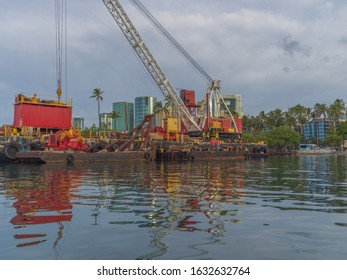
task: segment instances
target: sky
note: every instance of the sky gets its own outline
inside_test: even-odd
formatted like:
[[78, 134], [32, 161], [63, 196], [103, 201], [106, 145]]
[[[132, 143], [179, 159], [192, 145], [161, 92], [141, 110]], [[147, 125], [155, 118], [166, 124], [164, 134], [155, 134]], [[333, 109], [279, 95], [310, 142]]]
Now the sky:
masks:
[[[224, 0], [140, 0], [144, 5], [213, 79], [220, 80], [223, 94], [238, 94], [242, 95], [244, 115], [257, 115], [261, 111], [268, 112], [278, 108], [285, 111], [296, 104], [312, 107], [317, 103], [331, 104], [338, 98], [347, 101], [347, 2], [343, 0], [332, 1], [320, 0], [244, 0], [240, 1]], [[101, 112], [112, 112], [112, 102], [133, 102], [136, 96], [156, 96], [160, 102], [165, 98], [153, 82], [101, 0], [67, 0], [67, 63], [62, 67], [67, 70], [62, 79], [63, 98], [73, 99], [73, 116], [84, 116], [87, 127], [97, 122], [97, 102], [90, 98], [95, 87], [104, 91]], [[35, 92], [43, 99], [56, 98], [57, 79], [56, 66], [55, 0], [18, 0], [14, 1], [3, 1], [0, 12], [0, 124], [13, 124], [13, 103], [15, 97], [19, 92], [31, 97]], [[195, 90], [198, 101], [203, 98], [208, 84], [177, 52], [127, 0], [119, 0], [159, 64], [175, 88]]]

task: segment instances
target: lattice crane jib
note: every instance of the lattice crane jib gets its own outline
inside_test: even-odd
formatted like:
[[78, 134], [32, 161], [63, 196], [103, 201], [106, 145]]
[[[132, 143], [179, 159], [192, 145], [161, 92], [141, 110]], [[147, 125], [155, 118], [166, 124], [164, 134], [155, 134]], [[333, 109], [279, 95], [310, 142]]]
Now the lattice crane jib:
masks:
[[165, 98], [168, 98], [173, 100], [176, 107], [178, 116], [182, 121], [188, 131], [201, 131], [201, 129], [192, 116], [173, 86], [170, 81], [164, 73], [138, 32], [118, 0], [102, 0], [105, 5], [123, 33], [143, 64], [155, 82], [162, 92]]

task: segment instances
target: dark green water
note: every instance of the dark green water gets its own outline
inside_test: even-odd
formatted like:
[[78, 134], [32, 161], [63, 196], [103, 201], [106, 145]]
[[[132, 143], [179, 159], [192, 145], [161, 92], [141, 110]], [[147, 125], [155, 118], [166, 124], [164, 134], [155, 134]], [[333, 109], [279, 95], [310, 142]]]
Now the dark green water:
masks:
[[284, 156], [263, 160], [156, 164], [152, 163], [132, 163], [96, 165], [0, 165], [0, 259], [6, 260], [25, 259], [92, 259], [249, 259], [347, 259], [347, 156]]

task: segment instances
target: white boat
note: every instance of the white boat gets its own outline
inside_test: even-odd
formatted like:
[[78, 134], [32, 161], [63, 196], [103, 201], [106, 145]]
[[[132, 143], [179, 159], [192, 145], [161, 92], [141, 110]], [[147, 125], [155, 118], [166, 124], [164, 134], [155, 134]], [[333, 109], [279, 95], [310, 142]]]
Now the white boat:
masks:
[[337, 152], [333, 149], [329, 148], [321, 148], [319, 147], [315, 144], [300, 144], [299, 149], [297, 152], [297, 154], [329, 154]]

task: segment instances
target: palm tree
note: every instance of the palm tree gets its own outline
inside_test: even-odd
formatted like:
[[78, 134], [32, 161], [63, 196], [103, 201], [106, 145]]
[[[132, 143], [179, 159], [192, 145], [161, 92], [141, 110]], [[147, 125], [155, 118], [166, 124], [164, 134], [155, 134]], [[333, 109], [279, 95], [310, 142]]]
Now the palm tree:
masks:
[[163, 107], [162, 102], [158, 101], [160, 102], [155, 102], [154, 106], [153, 107], [153, 113], [156, 115], [160, 113], [162, 111]]
[[317, 103], [314, 105], [314, 109], [315, 117], [317, 118], [321, 118], [321, 114], [322, 115], [324, 116], [324, 120], [326, 119], [327, 111], [327, 105], [323, 103]]
[[251, 133], [254, 133], [255, 128], [255, 124], [254, 119], [256, 119], [252, 116], [247, 115], [243, 115], [242, 119], [243, 131]]
[[284, 125], [285, 121], [284, 118], [284, 114], [281, 109], [276, 109], [272, 111], [270, 111], [267, 115], [267, 122], [269, 126], [270, 129], [275, 127], [279, 127]]
[[113, 112], [110, 114], [110, 116], [114, 121], [114, 129], [117, 130], [116, 127], [116, 122], [117, 118], [118, 118], [122, 117], [119, 112], [115, 111], [111, 111]]
[[297, 121], [300, 125], [300, 132], [301, 136], [303, 136], [304, 128], [305, 123], [307, 123], [310, 109], [303, 106], [299, 104], [298, 104], [293, 107], [289, 108], [288, 111], [291, 115], [295, 117]]
[[103, 96], [102, 98], [103, 91], [99, 88], [95, 88], [93, 91], [92, 96], [89, 97], [91, 98], [95, 98], [98, 103], [98, 114], [99, 126], [99, 130], [101, 127], [100, 110], [100, 101], [103, 101]]
[[336, 131], [336, 122], [338, 122], [341, 117], [341, 115], [345, 113], [345, 104], [343, 100], [341, 99], [336, 99], [334, 103], [328, 108], [328, 113], [330, 118], [334, 120], [333, 121], [334, 131]]
[[267, 118], [267, 114], [263, 111], [261, 111], [255, 118], [255, 127], [256, 127], [258, 131], [268, 130], [267, 124], [268, 122]]
[[293, 131], [296, 126], [297, 128], [297, 122], [295, 117], [288, 112], [286, 112], [284, 113], [285, 123], [286, 125], [292, 128]]

